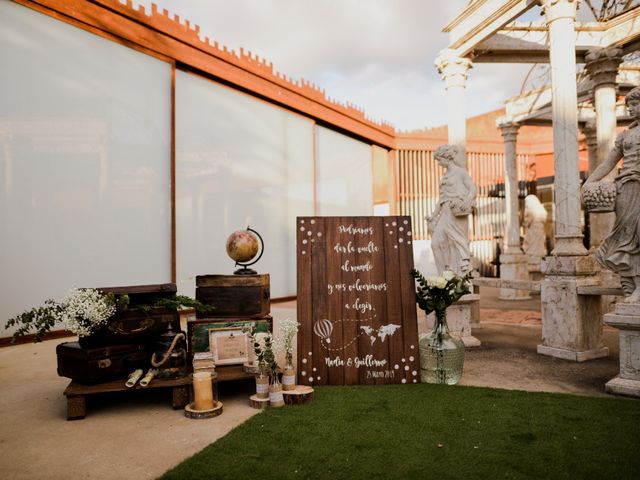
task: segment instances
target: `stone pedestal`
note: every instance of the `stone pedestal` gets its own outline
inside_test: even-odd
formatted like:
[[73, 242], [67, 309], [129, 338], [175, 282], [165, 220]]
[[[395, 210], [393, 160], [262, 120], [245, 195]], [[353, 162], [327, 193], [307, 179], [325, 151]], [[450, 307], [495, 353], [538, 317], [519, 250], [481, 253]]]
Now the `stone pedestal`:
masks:
[[[466, 348], [479, 347], [481, 344], [480, 340], [472, 336], [472, 324], [474, 321], [474, 307], [479, 304], [479, 300], [480, 296], [476, 294], [469, 294], [462, 297], [459, 301], [448, 307], [446, 311], [447, 317], [447, 323], [452, 334], [459, 336], [463, 342]], [[432, 329], [435, 322], [435, 313], [431, 313], [426, 317], [427, 329]]]
[[605, 390], [610, 393], [629, 396], [640, 397], [640, 304], [630, 304], [618, 303], [615, 308], [615, 312], [604, 316], [604, 323], [619, 329], [620, 361], [620, 374], [605, 384]]
[[[529, 274], [527, 258], [523, 253], [511, 254], [500, 254], [500, 278], [503, 280], [529, 280]], [[500, 288], [499, 298], [505, 300], [522, 300], [531, 298], [528, 291], [505, 288]]]
[[[620, 278], [618, 274], [610, 270], [602, 268], [598, 274], [600, 285], [610, 288], [621, 288]], [[601, 295], [601, 302], [603, 315], [604, 314], [615, 312], [616, 304], [624, 298], [623, 295]]]
[[545, 258], [542, 263], [542, 269], [545, 276], [541, 289], [542, 313], [542, 344], [538, 345], [537, 352], [541, 354], [578, 362], [607, 356], [609, 352], [602, 342], [602, 315], [600, 297], [596, 295], [577, 295], [578, 286], [598, 286], [597, 269], [593, 258], [589, 256], [561, 257], [551, 256]]

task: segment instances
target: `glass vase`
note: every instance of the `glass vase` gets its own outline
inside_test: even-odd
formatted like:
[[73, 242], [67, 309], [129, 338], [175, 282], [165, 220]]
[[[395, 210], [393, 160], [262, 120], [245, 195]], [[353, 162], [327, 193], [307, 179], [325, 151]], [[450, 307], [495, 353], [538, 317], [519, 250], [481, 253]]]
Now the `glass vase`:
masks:
[[270, 376], [268, 375], [265, 363], [262, 360], [258, 365], [258, 372], [255, 377], [256, 383], [256, 397], [265, 399], [269, 398], [269, 394]]
[[283, 391], [282, 384], [280, 383], [276, 374], [272, 379], [269, 388], [269, 395], [270, 403], [271, 407], [283, 407], [285, 404], [283, 395]]
[[435, 322], [432, 330], [419, 339], [420, 360], [421, 368], [421, 382], [426, 383], [444, 384], [453, 385], [458, 383], [462, 375], [464, 360], [464, 343], [456, 337], [450, 334], [446, 319], [446, 310], [436, 310], [435, 315]]
[[296, 389], [296, 372], [295, 368], [292, 363], [292, 356], [287, 353], [286, 360], [286, 364], [283, 370], [282, 379], [282, 385], [284, 391], [290, 391]]

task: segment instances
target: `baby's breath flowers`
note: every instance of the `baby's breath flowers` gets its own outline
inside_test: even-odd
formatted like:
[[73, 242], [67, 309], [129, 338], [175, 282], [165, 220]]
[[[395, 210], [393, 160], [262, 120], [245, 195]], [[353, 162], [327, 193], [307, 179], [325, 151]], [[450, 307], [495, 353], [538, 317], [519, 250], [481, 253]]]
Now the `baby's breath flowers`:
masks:
[[18, 327], [12, 337], [12, 342], [16, 342], [17, 338], [30, 332], [34, 333], [36, 342], [41, 341], [46, 333], [58, 323], [64, 324], [66, 328], [81, 337], [90, 336], [96, 328], [107, 323], [108, 319], [116, 313], [116, 301], [113, 294], [102, 294], [95, 289], [83, 288], [72, 288], [62, 302], [57, 302], [51, 299], [47, 299], [42, 306], [36, 307], [26, 311], [8, 320], [5, 328]]
[[112, 317], [116, 312], [116, 305], [114, 296], [111, 294], [102, 294], [95, 289], [85, 288], [72, 288], [63, 302], [64, 307], [61, 320], [70, 331], [81, 337], [90, 336], [97, 327], [107, 324], [108, 319]]
[[299, 324], [296, 320], [286, 319], [281, 322], [282, 336], [281, 341], [282, 347], [284, 351], [286, 360], [286, 365], [292, 365], [293, 353], [293, 340], [298, 331]]

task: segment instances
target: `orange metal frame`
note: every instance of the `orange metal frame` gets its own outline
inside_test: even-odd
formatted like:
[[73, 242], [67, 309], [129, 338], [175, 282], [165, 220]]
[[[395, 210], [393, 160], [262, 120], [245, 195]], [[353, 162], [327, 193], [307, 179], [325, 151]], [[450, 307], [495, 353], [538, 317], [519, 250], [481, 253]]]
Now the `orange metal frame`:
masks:
[[[219, 45], [215, 41], [212, 45], [207, 37], [203, 42], [199, 36], [199, 25], [191, 26], [188, 20], [182, 23], [178, 16], [171, 18], [165, 9], [161, 14], [154, 3], [148, 16], [143, 6], [134, 9], [131, 0], [124, 5], [117, 0], [12, 0], [24, 6], [105, 38], [172, 64], [171, 85], [171, 279], [176, 282], [176, 214], [175, 205], [176, 189], [175, 166], [175, 88], [176, 68], [198, 74], [264, 101], [310, 119], [315, 123], [325, 125], [360, 140], [390, 149], [395, 147], [395, 130], [390, 124], [374, 122], [364, 116], [364, 112], [351, 105], [345, 105], [328, 99], [323, 91], [306, 81], [296, 82], [274, 70], [273, 65], [241, 49], [239, 54]], [[316, 141], [314, 128], [313, 141], [314, 215], [317, 209], [316, 164]]]

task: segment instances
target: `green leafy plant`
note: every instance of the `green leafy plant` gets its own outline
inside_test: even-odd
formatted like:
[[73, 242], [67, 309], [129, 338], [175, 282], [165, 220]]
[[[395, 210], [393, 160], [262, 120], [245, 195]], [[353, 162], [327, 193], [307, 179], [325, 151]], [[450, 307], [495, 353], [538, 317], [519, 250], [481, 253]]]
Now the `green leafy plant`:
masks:
[[271, 377], [271, 383], [275, 384], [279, 382], [278, 377], [278, 366], [273, 347], [273, 343], [271, 335], [265, 336], [263, 349], [264, 355], [264, 360], [267, 365], [269, 369], [269, 373]]
[[120, 298], [127, 297], [127, 301], [125, 309], [138, 308], [146, 312], [158, 308], [165, 308], [174, 311], [176, 311], [182, 308], [194, 308], [199, 313], [207, 313], [213, 311], [215, 307], [208, 305], [206, 305], [196, 300], [184, 295], [176, 295], [165, 297], [153, 297], [149, 303], [132, 303], [128, 295], [121, 295]]
[[247, 335], [250, 340], [254, 350], [255, 355], [259, 365], [261, 366], [265, 364], [264, 338], [260, 339], [258, 338], [253, 325], [244, 328], [243, 330]]
[[115, 295], [111, 292], [103, 293], [95, 289], [85, 288], [73, 288], [61, 302], [57, 302], [51, 299], [47, 299], [42, 306], [35, 307], [9, 319], [4, 328], [18, 327], [12, 336], [11, 342], [15, 343], [18, 338], [27, 334], [34, 333], [34, 342], [41, 342], [45, 334], [58, 324], [62, 324], [69, 330], [81, 337], [89, 336], [99, 327], [107, 324], [109, 320], [118, 313], [135, 308], [147, 312], [157, 308], [164, 308], [175, 311], [181, 308], [194, 308], [201, 313], [212, 311], [213, 307], [204, 304], [187, 296], [177, 295], [166, 297], [153, 297], [145, 303], [132, 302], [128, 295]]
[[463, 295], [471, 293], [470, 286], [470, 281], [472, 277], [471, 271], [462, 277], [456, 275], [452, 272], [448, 271], [443, 272], [443, 277], [424, 277], [417, 269], [413, 269], [411, 272], [417, 283], [416, 294], [416, 299], [418, 306], [428, 314], [434, 311], [443, 311], [449, 306], [461, 298]]

